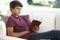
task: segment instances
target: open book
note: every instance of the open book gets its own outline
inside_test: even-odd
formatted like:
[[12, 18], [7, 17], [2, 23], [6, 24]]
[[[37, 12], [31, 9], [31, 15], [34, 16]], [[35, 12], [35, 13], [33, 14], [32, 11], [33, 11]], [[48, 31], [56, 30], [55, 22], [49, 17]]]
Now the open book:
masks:
[[39, 26], [41, 23], [41, 22], [37, 20], [33, 20], [30, 26], [28, 27], [30, 27], [29, 30], [29, 31], [33, 32], [32, 28], [36, 26], [37, 27], [39, 28]]

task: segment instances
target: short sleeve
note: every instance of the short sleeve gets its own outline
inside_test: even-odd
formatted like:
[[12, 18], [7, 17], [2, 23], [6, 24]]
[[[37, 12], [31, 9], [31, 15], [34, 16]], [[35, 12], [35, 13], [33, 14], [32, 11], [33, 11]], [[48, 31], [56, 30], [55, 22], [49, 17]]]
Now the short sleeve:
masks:
[[14, 27], [14, 22], [12, 18], [10, 17], [9, 17], [6, 23], [6, 27]]

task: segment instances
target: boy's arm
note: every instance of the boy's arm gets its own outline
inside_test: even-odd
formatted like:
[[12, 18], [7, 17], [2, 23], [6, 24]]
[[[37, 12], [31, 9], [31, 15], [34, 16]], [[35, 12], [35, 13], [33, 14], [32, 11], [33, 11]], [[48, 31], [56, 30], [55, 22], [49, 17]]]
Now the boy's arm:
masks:
[[13, 32], [13, 27], [7, 27], [7, 32], [8, 36], [19, 37], [23, 36], [24, 35], [29, 33], [28, 29], [27, 31], [25, 31], [17, 33]]

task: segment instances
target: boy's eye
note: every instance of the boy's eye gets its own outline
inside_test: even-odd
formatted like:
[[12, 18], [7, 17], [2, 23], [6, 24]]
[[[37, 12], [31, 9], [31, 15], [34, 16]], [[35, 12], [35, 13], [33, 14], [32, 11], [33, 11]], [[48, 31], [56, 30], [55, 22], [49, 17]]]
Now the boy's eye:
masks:
[[16, 8], [20, 10], [22, 9], [18, 8]]

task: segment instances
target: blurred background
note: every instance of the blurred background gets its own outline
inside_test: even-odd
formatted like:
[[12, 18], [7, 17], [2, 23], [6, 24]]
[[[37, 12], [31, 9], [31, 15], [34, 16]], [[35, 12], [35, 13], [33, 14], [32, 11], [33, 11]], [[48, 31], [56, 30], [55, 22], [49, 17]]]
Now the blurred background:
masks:
[[[31, 7], [41, 7], [54, 8], [60, 8], [60, 0], [19, 0], [24, 6], [22, 10], [24, 10], [24, 13], [26, 11], [30, 12], [28, 10], [28, 6]], [[14, 0], [0, 0], [0, 12], [5, 13], [3, 15], [4, 15], [8, 14], [6, 12], [10, 11], [9, 10], [9, 3]], [[27, 11], [26, 9], [27, 7]]]

